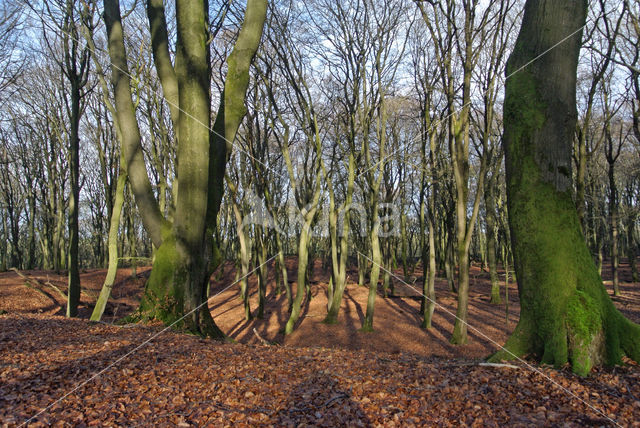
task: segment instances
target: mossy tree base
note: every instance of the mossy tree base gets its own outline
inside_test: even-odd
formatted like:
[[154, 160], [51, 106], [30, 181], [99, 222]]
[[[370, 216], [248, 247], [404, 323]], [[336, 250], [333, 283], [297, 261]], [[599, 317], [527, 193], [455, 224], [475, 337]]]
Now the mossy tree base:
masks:
[[[169, 236], [157, 250], [150, 277], [145, 286], [145, 290], [138, 310], [128, 321], [143, 321], [158, 320], [176, 329], [194, 334], [219, 340], [227, 340], [226, 336], [218, 327], [211, 316], [206, 300], [206, 286], [209, 278], [207, 270], [203, 271], [194, 266], [190, 266], [181, 251], [178, 251], [175, 239]], [[200, 303], [194, 305], [188, 295], [201, 295]]]
[[373, 326], [369, 325], [364, 325], [357, 331], [364, 333], [370, 333], [374, 332], [374, 330]]
[[322, 322], [325, 324], [330, 325], [337, 325], [338, 323], [337, 317], [331, 317], [327, 316]]
[[499, 284], [495, 284], [497, 285], [492, 285], [490, 301], [490, 304], [494, 305], [498, 305], [504, 303], [502, 297], [500, 293], [500, 288]]
[[567, 300], [562, 310], [566, 313], [555, 322], [545, 326], [539, 322], [543, 319], [534, 320], [523, 314], [514, 332], [505, 345], [503, 349], [492, 355], [488, 360], [492, 362], [518, 359], [522, 357], [529, 356], [542, 363], [552, 365], [559, 368], [570, 362], [573, 372], [582, 376], [588, 375], [594, 366], [603, 364], [610, 366], [622, 364], [622, 356], [625, 355], [636, 361], [640, 361], [640, 327], [627, 319], [617, 310], [600, 283], [601, 295], [600, 299], [595, 299], [585, 292], [577, 289]]

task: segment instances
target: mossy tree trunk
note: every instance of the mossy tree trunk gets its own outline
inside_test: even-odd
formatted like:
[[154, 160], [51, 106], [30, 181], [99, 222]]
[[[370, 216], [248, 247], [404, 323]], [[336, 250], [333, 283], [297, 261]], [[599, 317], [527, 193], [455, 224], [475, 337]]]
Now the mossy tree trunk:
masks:
[[509, 217], [516, 273], [521, 303], [521, 313], [519, 323], [503, 349], [493, 356], [494, 360], [514, 358], [512, 356], [532, 355], [542, 361], [559, 367], [570, 361], [574, 372], [584, 375], [597, 363], [619, 364], [624, 353], [635, 360], [640, 359], [640, 327], [624, 318], [611, 302], [585, 243], [572, 195], [571, 147], [576, 124], [576, 73], [581, 40], [581, 28], [586, 23], [587, 1], [561, 0], [527, 0], [525, 7], [523, 22], [514, 50], [508, 62], [507, 75], [516, 72], [507, 82], [504, 115], [504, 141]]
[[[152, 192], [143, 157], [139, 130], [132, 101], [121, 20], [118, 0], [104, 0], [106, 23], [118, 120], [123, 136], [122, 143], [132, 189], [145, 227], [157, 249], [150, 278], [147, 282], [137, 317], [143, 319], [158, 319], [204, 336], [223, 338], [223, 334], [215, 324], [206, 304], [209, 276], [220, 260], [214, 237], [223, 188], [226, 161], [238, 128], [246, 112], [244, 101], [249, 79], [249, 67], [260, 41], [266, 13], [266, 0], [248, 0], [244, 22], [228, 61], [228, 71], [215, 124], [211, 130], [211, 99], [210, 92], [211, 70], [209, 48], [208, 2], [204, 0], [177, 0], [176, 5], [176, 23], [177, 37], [175, 65], [170, 64], [170, 57], [164, 54], [169, 45], [161, 2], [150, 1], [148, 11], [153, 34], [154, 59], [167, 101], [173, 105], [171, 118], [178, 141], [177, 152], [178, 191], [176, 198], [176, 210], [173, 224], [165, 219]], [[178, 109], [175, 105], [173, 77], [177, 83]]]
[[[287, 335], [293, 332], [302, 310], [302, 304], [306, 291], [307, 278], [306, 278], [309, 259], [309, 245], [311, 240], [312, 228], [312, 221], [318, 208], [312, 208], [304, 217], [304, 221], [301, 227], [300, 235], [298, 245], [298, 260], [297, 283], [296, 291], [291, 310], [290, 316], [285, 326], [284, 333]], [[317, 199], [313, 205], [317, 207]]]

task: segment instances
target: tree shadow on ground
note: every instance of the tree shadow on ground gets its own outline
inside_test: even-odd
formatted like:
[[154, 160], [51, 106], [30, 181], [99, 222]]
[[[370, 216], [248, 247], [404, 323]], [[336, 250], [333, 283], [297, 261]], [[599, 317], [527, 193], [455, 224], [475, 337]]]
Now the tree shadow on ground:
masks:
[[368, 427], [373, 425], [359, 404], [352, 397], [352, 392], [342, 387], [329, 373], [321, 372], [312, 374], [294, 386], [290, 393], [287, 406], [281, 409], [274, 417], [278, 426], [351, 426]]

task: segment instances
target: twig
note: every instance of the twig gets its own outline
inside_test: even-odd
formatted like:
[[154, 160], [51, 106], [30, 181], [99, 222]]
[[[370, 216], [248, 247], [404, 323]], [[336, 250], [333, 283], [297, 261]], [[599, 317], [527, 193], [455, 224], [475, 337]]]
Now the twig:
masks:
[[338, 400], [343, 399], [350, 398], [348, 397], [350, 396], [345, 393], [340, 393], [331, 398], [324, 403], [323, 407], [328, 407], [334, 402]]
[[440, 367], [467, 367], [478, 366], [489, 367], [506, 368], [521, 369], [521, 367], [515, 365], [509, 364], [498, 363], [480, 362], [477, 363], [473, 362], [467, 363], [449, 363], [441, 365]]
[[261, 337], [255, 328], [252, 329], [255, 336], [260, 340], [263, 345], [266, 345], [269, 346], [273, 344], [269, 342], [268, 341]]
[[481, 362], [483, 363], [478, 363], [479, 366], [493, 367], [506, 368], [520, 369], [521, 367], [515, 365], [509, 364], [497, 363]]
[[[33, 285], [28, 281], [25, 280], [25, 281], [22, 285], [39, 293], [43, 296], [52, 301], [55, 305], [60, 306], [64, 310], [64, 306], [58, 304], [57, 300], [39, 288], [38, 288]], [[0, 311], [0, 315], [4, 315], [4, 312]]]
[[[66, 301], [67, 297], [65, 293], [57, 287], [49, 282], [44, 283], [36, 278], [32, 278], [40, 287], [47, 286], [53, 289]], [[32, 282], [30, 278], [20, 272], [15, 268], [9, 269], [14, 272], [27, 283], [29, 288], [32, 288], [42, 292], [42, 290], [39, 290]]]

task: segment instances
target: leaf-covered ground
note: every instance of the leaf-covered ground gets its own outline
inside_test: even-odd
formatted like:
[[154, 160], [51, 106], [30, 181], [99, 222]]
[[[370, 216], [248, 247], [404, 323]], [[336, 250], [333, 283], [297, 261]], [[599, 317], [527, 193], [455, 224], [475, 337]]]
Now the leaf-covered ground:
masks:
[[169, 332], [161, 334], [94, 379], [79, 387], [82, 382], [139, 346], [159, 331], [160, 327], [141, 327], [123, 328], [41, 315], [5, 315], [0, 317], [0, 418], [6, 426], [19, 425], [46, 408], [29, 426], [108, 426], [157, 425], [200, 426], [247, 425], [388, 426], [441, 425], [445, 426], [556, 425], [568, 426], [613, 425], [607, 417], [623, 425], [640, 426], [640, 372], [635, 365], [597, 372], [589, 379], [580, 379], [567, 372], [544, 368], [533, 371], [517, 363], [518, 368], [478, 366], [475, 361], [427, 358], [401, 353], [395, 355], [331, 349], [212, 343], [195, 337]]
[[[264, 320], [244, 321], [236, 285], [223, 292], [234, 280], [233, 268], [229, 265], [212, 284], [210, 308], [221, 328], [240, 343], [222, 344], [169, 331], [160, 333], [162, 326], [116, 326], [60, 317], [62, 302], [52, 285], [64, 290], [65, 276], [44, 271], [0, 274], [0, 314], [0, 351], [0, 427], [28, 426], [306, 426], [463, 426], [586, 426], [640, 426], [640, 366], [630, 362], [627, 366], [598, 370], [585, 380], [565, 371], [515, 362], [514, 366], [482, 366], [482, 359], [507, 337], [518, 318], [517, 288], [510, 289], [510, 323], [505, 323], [505, 306], [488, 304], [487, 274], [474, 267], [472, 275], [470, 323], [483, 333], [471, 332], [471, 344], [456, 348], [447, 343], [453, 320], [444, 310], [455, 311], [455, 299], [443, 279], [438, 282], [439, 303], [434, 330], [426, 332], [417, 326], [419, 302], [409, 288], [396, 281], [396, 297], [377, 300], [375, 334], [357, 332], [366, 303], [366, 288], [350, 285], [337, 327], [321, 324], [326, 308], [322, 267], [317, 267], [312, 286], [315, 298], [305, 306], [298, 331], [285, 339], [278, 331], [287, 318], [283, 312], [284, 298], [269, 290]], [[143, 286], [146, 268], [133, 280], [125, 269], [120, 272], [104, 321], [110, 322], [134, 309]], [[623, 296], [613, 301], [628, 316], [639, 322], [640, 302], [638, 284], [622, 282]], [[91, 270], [82, 274], [83, 293], [82, 316], [86, 318], [105, 271]], [[291, 260], [291, 278], [295, 272], [295, 260]], [[418, 270], [413, 280], [420, 283]]]

